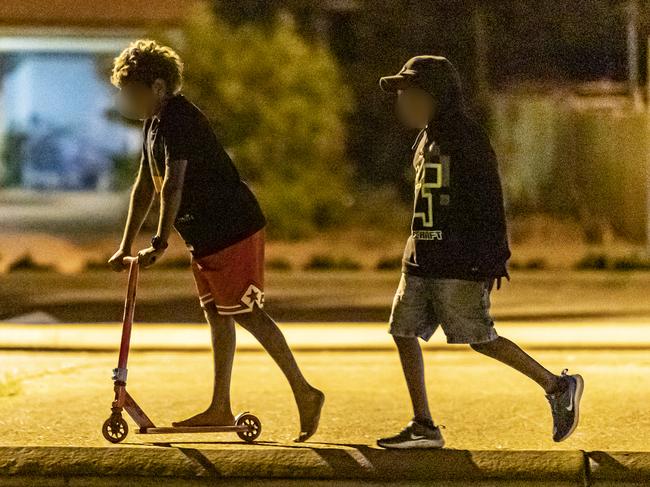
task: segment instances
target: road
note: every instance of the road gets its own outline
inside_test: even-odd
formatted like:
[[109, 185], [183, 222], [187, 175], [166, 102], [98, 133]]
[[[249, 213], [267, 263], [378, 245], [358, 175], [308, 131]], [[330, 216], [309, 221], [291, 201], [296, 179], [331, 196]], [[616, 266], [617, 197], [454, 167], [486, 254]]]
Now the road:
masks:
[[[444, 432], [449, 449], [491, 449], [650, 450], [650, 352], [646, 350], [534, 350], [535, 357], [557, 373], [565, 367], [584, 376], [586, 383], [580, 427], [570, 439], [560, 444], [552, 443], [550, 409], [541, 391], [534, 383], [499, 363], [470, 351], [442, 351], [437, 349], [425, 352], [430, 401], [436, 422], [446, 425]], [[0, 351], [0, 446], [44, 445], [107, 446], [100, 433], [101, 424], [109, 416], [112, 393], [111, 371], [116, 361], [116, 352], [48, 352]], [[297, 351], [297, 359], [307, 377], [328, 395], [319, 432], [306, 447], [327, 444], [372, 445], [377, 437], [399, 431], [410, 417], [410, 406], [397, 355], [392, 351], [329, 351]], [[212, 384], [211, 354], [206, 351], [135, 352], [130, 356], [128, 389], [152, 419], [162, 425], [198, 412], [209, 403]], [[298, 430], [298, 418], [289, 387], [271, 359], [261, 351], [237, 352], [233, 375], [234, 411], [250, 410], [261, 418], [264, 428], [260, 441], [287, 446]], [[199, 444], [203, 448], [242, 448], [234, 435], [214, 434], [163, 436], [142, 436], [131, 433], [123, 444], [144, 445], [148, 443]]]

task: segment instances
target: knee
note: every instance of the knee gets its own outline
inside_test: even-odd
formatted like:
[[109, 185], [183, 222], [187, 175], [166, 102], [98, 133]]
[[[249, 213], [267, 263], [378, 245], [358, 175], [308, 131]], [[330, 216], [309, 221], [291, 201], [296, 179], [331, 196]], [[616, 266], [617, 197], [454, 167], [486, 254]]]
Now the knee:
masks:
[[496, 341], [498, 340], [494, 339], [496, 340], [491, 340], [486, 342], [472, 343], [470, 345], [471, 348], [476, 351], [482, 353], [487, 353], [493, 350], [496, 346]]
[[209, 322], [214, 322], [219, 321], [222, 317], [218, 314], [215, 303], [212, 302], [202, 306], [202, 310], [205, 317]]
[[483, 343], [469, 343], [470, 346], [474, 351], [481, 352], [484, 350], [485, 350], [485, 344]]
[[242, 326], [246, 329], [250, 331], [259, 328], [258, 324], [262, 323], [264, 318], [263, 313], [264, 313], [259, 307], [255, 306], [250, 312], [235, 315], [235, 320]]
[[207, 321], [212, 325], [221, 326], [233, 326], [233, 321], [231, 317], [219, 314], [214, 303], [210, 303], [204, 307], [203, 311]]
[[398, 349], [403, 349], [411, 346], [415, 343], [416, 345], [418, 342], [418, 338], [416, 337], [400, 336], [393, 335], [393, 339]]

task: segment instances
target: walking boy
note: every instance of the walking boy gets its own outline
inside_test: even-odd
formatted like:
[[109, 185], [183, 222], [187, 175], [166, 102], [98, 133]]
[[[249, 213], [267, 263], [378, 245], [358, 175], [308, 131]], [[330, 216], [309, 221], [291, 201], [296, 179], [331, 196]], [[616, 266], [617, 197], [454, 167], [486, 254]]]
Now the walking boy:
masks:
[[118, 272], [126, 267], [122, 258], [131, 254], [132, 244], [151, 206], [155, 193], [160, 194], [160, 215], [157, 232], [149, 247], [139, 252], [140, 262], [146, 269], [164, 254], [172, 225], [185, 241], [192, 255], [192, 268], [201, 305], [211, 330], [214, 359], [214, 386], [212, 402], [207, 410], [187, 419], [172, 424], [178, 426], [234, 425], [230, 401], [230, 384], [235, 344], [234, 320], [253, 334], [279, 366], [291, 385], [300, 415], [300, 433], [295, 441], [306, 441], [317, 429], [324, 398], [323, 393], [309, 384], [302, 374], [279, 328], [264, 310], [264, 236], [265, 218], [254, 195], [241, 179], [235, 167], [213, 132], [205, 115], [180, 92], [182, 81], [182, 61], [173, 50], [150, 40], [137, 40], [115, 58], [111, 80], [119, 90], [120, 111], [130, 118], [143, 120], [143, 143], [140, 168], [131, 195], [129, 211], [121, 246], [108, 262]]
[[551, 406], [553, 422], [553, 440], [558, 442], [567, 438], [577, 426], [583, 383], [581, 375], [568, 375], [566, 369], [559, 375], [552, 374], [512, 342], [498, 335], [489, 312], [489, 296], [494, 284], [500, 289], [502, 277], [509, 279], [506, 263], [511, 254], [508, 242], [502, 192], [495, 155], [485, 130], [467, 115], [463, 102], [459, 74], [446, 58], [438, 56], [418, 56], [409, 60], [398, 74], [381, 78], [380, 86], [384, 91], [397, 94], [397, 113], [404, 124], [421, 130], [414, 144], [415, 198], [411, 232], [404, 253], [401, 279], [394, 299], [389, 330], [396, 342], [415, 416], [399, 434], [378, 440], [378, 445], [388, 448], [438, 448], [444, 446], [444, 440], [430, 413], [425, 386], [423, 359], [418, 337], [428, 341], [440, 323], [449, 343], [467, 343], [475, 350], [509, 365], [532, 379], [542, 387]]

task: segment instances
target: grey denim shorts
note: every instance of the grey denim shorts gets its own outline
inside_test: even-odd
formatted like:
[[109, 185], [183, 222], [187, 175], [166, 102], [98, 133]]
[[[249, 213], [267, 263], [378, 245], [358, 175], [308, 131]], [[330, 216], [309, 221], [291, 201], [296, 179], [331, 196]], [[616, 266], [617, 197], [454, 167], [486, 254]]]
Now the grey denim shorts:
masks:
[[428, 278], [402, 273], [399, 285], [394, 298], [390, 319], [389, 333], [395, 336], [410, 337], [420, 337], [427, 342], [440, 324], [449, 343], [479, 343], [491, 341], [498, 337], [490, 312], [490, 297], [489, 280], [478, 281], [444, 278]]

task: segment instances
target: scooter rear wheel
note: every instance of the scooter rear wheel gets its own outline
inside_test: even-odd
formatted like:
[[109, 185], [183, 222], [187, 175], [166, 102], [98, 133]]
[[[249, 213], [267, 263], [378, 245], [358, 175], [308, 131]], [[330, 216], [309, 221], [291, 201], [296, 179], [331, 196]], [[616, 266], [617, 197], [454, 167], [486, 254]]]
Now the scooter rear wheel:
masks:
[[120, 443], [128, 434], [128, 425], [125, 419], [120, 414], [112, 414], [104, 423], [102, 429], [102, 433], [105, 439], [112, 443]]
[[262, 427], [260, 420], [255, 416], [251, 414], [244, 414], [237, 419], [236, 425], [241, 426], [243, 425], [248, 427], [248, 431], [238, 431], [237, 433], [239, 437], [245, 441], [250, 443], [254, 441], [258, 438], [261, 433]]

